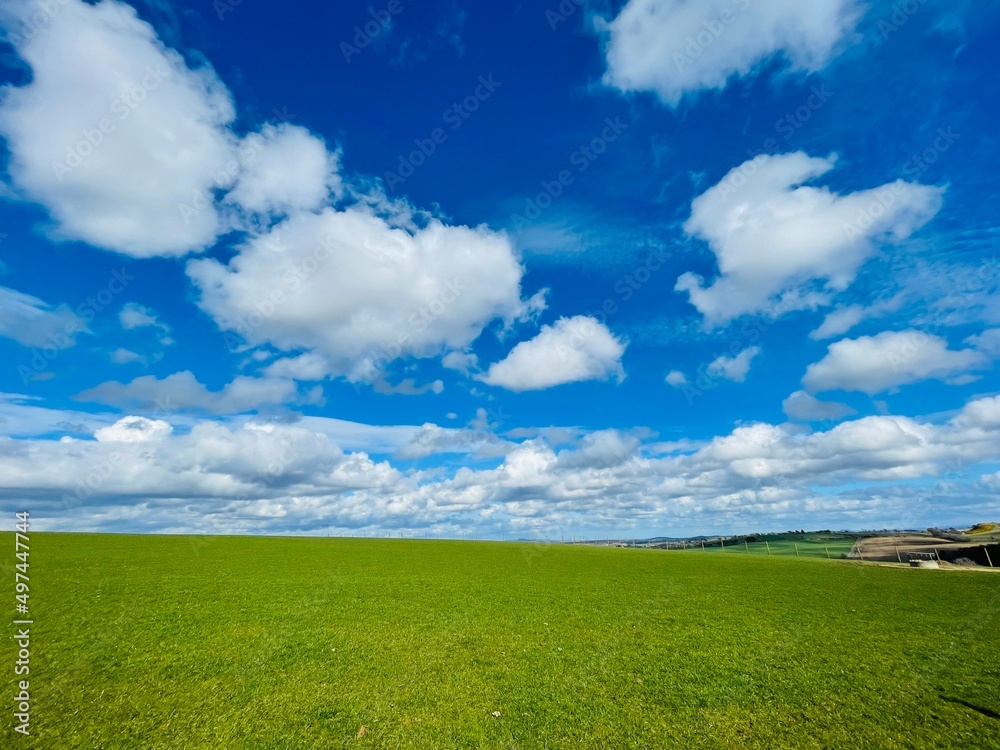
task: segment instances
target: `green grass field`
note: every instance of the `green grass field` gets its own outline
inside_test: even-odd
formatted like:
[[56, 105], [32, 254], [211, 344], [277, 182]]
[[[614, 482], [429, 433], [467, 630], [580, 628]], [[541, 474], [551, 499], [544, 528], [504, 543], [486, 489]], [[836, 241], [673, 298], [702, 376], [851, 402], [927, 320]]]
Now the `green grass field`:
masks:
[[[924, 571], [791, 557], [522, 544], [342, 539], [209, 538], [31, 534], [32, 738], [13, 734], [10, 701], [6, 701], [2, 747], [51, 749], [78, 748], [644, 748], [1000, 748], [1000, 575], [979, 571]], [[14, 696], [13, 645], [3, 647], [4, 691]], [[2, 545], [13, 558], [13, 538], [7, 534]]]
[[850, 552], [854, 544], [854, 539], [810, 539], [794, 541], [778, 539], [779, 540], [759, 541], [744, 543], [743, 541], [728, 543], [723, 546], [715, 543], [702, 549], [695, 545], [683, 551], [710, 554], [719, 554], [723, 553], [733, 555], [742, 554], [802, 557], [807, 558], [837, 559]]

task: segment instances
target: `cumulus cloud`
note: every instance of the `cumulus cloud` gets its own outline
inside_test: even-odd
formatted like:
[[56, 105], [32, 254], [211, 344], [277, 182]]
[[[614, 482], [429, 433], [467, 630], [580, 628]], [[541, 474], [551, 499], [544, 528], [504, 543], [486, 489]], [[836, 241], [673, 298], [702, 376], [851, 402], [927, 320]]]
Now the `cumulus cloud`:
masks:
[[476, 354], [469, 352], [450, 352], [442, 358], [441, 363], [443, 367], [460, 372], [467, 375], [478, 367], [478, 358]]
[[160, 380], [152, 375], [139, 377], [128, 383], [109, 381], [81, 393], [76, 398], [81, 401], [94, 402], [121, 407], [133, 407], [168, 411], [190, 409], [213, 414], [236, 414], [300, 400], [294, 381], [274, 378], [237, 377], [220, 391], [210, 391], [189, 371], [181, 371]]
[[394, 385], [384, 378], [378, 378], [370, 382], [375, 392], [387, 395], [399, 395], [414, 396], [428, 393], [441, 394], [445, 388], [442, 380], [436, 380], [417, 386], [416, 379], [406, 378]]
[[[385, 464], [377, 465], [362, 453], [346, 454], [325, 436], [298, 426], [250, 423], [235, 428], [211, 422], [198, 423], [185, 435], [172, 434], [160, 423], [137, 423], [132, 416], [103, 431], [98, 441], [24, 441], [25, 462], [15, 474], [5, 472], [14, 458], [0, 449], [0, 462], [4, 468], [4, 487], [58, 489], [63, 511], [97, 497], [110, 502], [184, 497], [209, 499], [220, 511], [234, 500], [244, 500], [243, 511], [256, 499], [281, 500], [281, 505], [295, 504], [297, 496], [347, 492], [378, 485], [399, 475]], [[44, 477], [44, 461], [49, 461], [50, 478]], [[59, 476], [64, 470], [75, 473]]]
[[785, 414], [791, 419], [807, 422], [816, 421], [835, 421], [857, 412], [853, 408], [841, 403], [820, 400], [804, 391], [800, 390], [793, 393], [782, 402], [782, 407]]
[[[891, 483], [961, 472], [1000, 459], [1000, 396], [974, 400], [942, 425], [898, 416], [875, 416], [842, 423], [826, 431], [805, 433], [798, 427], [751, 423], [705, 442], [645, 452], [640, 437], [611, 430], [563, 436], [569, 444], [556, 453], [548, 440], [533, 437], [515, 445], [466, 430], [446, 430], [430, 424], [392, 438], [408, 458], [425, 457], [441, 451], [494, 451], [503, 458], [494, 468], [401, 472], [388, 462], [375, 462], [366, 453], [346, 453], [316, 426], [332, 420], [307, 419], [296, 425], [248, 421], [239, 425], [200, 421], [181, 435], [125, 419], [103, 434], [123, 437], [119, 440], [0, 439], [0, 487], [6, 497], [31, 498], [38, 517], [59, 528], [135, 528], [165, 530], [263, 531], [308, 533], [333, 528], [448, 528], [541, 529], [683, 525], [695, 533], [717, 524], [786, 528], [804, 517], [845, 519], [841, 525], [867, 525], [865, 521], [911, 525], [916, 516], [930, 513], [930, 524], [948, 517], [950, 498], [918, 510], [928, 491], [926, 484], [910, 492]], [[977, 498], [954, 500], [966, 507], [995, 510], [999, 497], [987, 480], [959, 491], [952, 480], [950, 492]], [[858, 496], [838, 486], [857, 482], [882, 483]], [[151, 431], [158, 439], [134, 441]], [[364, 427], [350, 424], [345, 435]]]
[[253, 213], [267, 215], [285, 215], [297, 210], [313, 210], [323, 206], [332, 191], [338, 196], [342, 190], [338, 156], [328, 151], [324, 142], [304, 128], [282, 123], [277, 125], [267, 124], [257, 133], [247, 136], [240, 145], [240, 157], [242, 169], [234, 187], [226, 196], [225, 201], [236, 204]]
[[857, 0], [818, 0], [807, 5], [790, 0], [630, 0], [613, 20], [597, 25], [605, 38], [606, 72], [603, 82], [622, 91], [653, 91], [667, 104], [676, 106], [685, 95], [704, 90], [723, 89], [731, 79], [750, 76], [771, 59], [780, 55], [792, 70], [815, 71], [825, 66], [839, 44], [854, 28], [863, 11]]
[[969, 465], [994, 453], [995, 449], [985, 445], [989, 438], [983, 428], [993, 432], [995, 426], [976, 423], [976, 416], [965, 411], [943, 427], [896, 416], [875, 416], [842, 423], [825, 432], [801, 435], [765, 423], [738, 428], [731, 434], [714, 440], [691, 457], [690, 463], [707, 467], [720, 462], [733, 477], [767, 480], [804, 481], [833, 485], [848, 478], [881, 481], [907, 479], [938, 474], [960, 464]]
[[605, 380], [614, 378], [620, 383], [625, 376], [621, 360], [627, 345], [614, 336], [607, 327], [595, 319], [587, 316], [577, 316], [570, 318], [561, 318], [553, 325], [545, 325], [533, 339], [519, 343], [503, 361], [492, 364], [486, 374], [480, 378], [483, 382], [515, 391], [540, 390], [563, 384], [591, 380]]
[[819, 327], [810, 333], [809, 337], [814, 340], [822, 340], [841, 335], [848, 332], [862, 321], [881, 317], [900, 308], [904, 300], [904, 294], [900, 293], [896, 295], [891, 299], [866, 306], [856, 304], [840, 307], [828, 313]]
[[39, 11], [36, 2], [11, 0], [0, 14], [0, 22], [15, 31], [11, 36], [18, 54], [31, 68], [31, 82], [21, 87], [6, 86], [0, 94], [0, 131], [10, 151], [9, 180], [20, 195], [44, 206], [55, 221], [54, 234], [136, 257], [177, 256], [212, 246], [220, 234], [235, 228], [253, 229], [291, 211], [318, 209], [329, 197], [342, 194], [338, 154], [329, 152], [323, 141], [303, 128], [285, 123], [269, 123], [241, 139], [233, 129], [236, 110], [231, 94], [208, 63], [191, 68], [178, 52], [165, 46], [129, 5], [111, 0], [93, 4], [72, 0], [61, 0], [44, 24], [34, 24], [31, 35], [15, 32]]
[[760, 347], [754, 346], [746, 349], [734, 357], [721, 355], [709, 364], [706, 371], [710, 377], [727, 379], [736, 382], [744, 382], [749, 371], [752, 361], [761, 351]]
[[980, 351], [985, 355], [993, 359], [1000, 359], [1000, 328], [994, 328], [986, 330], [980, 334], [974, 335], [965, 339], [965, 343]]
[[[0, 130], [10, 151], [9, 176], [22, 195], [45, 206], [55, 220], [57, 234], [137, 257], [181, 254], [210, 245], [224, 226], [210, 196], [213, 188], [227, 186], [226, 166], [234, 157], [235, 140], [228, 128], [235, 115], [232, 97], [210, 67], [190, 68], [176, 51], [166, 48], [129, 5], [108, 0], [95, 5], [68, 0], [31, 36], [14, 35], [18, 55], [31, 67], [31, 82], [21, 87], [5, 87], [0, 100]], [[5, 25], [16, 28], [39, 9], [35, 3], [13, 0], [1, 14]], [[203, 207], [182, 218], [178, 208], [200, 198]]]
[[466, 349], [493, 319], [510, 323], [545, 307], [540, 296], [523, 301], [520, 287], [523, 269], [507, 237], [483, 227], [450, 226], [432, 218], [422, 227], [404, 227], [356, 206], [346, 210], [294, 215], [264, 235], [250, 239], [227, 265], [213, 259], [193, 260], [186, 271], [201, 292], [200, 305], [225, 330], [254, 345], [269, 344], [282, 351], [306, 349], [327, 359], [330, 375], [344, 375], [353, 381], [377, 381], [388, 363], [403, 357], [425, 358]]
[[472, 456], [479, 458], [486, 458], [505, 455], [515, 444], [501, 439], [486, 429], [460, 429], [444, 428], [431, 423], [423, 425], [411, 439], [394, 454], [397, 458], [405, 460], [419, 459], [434, 455], [454, 453]]
[[42, 398], [20, 394], [0, 393], [0, 435], [12, 437], [24, 437], [56, 434], [90, 437], [97, 428], [111, 424], [120, 417], [116, 415], [44, 407]]
[[674, 289], [688, 293], [691, 303], [704, 315], [706, 325], [717, 326], [746, 313], [764, 312], [774, 315], [827, 302], [827, 296], [808, 289], [810, 283], [823, 280], [827, 291], [841, 291], [850, 285], [864, 261], [883, 243], [903, 241], [932, 218], [941, 206], [943, 189], [899, 181], [876, 188], [845, 194], [805, 184], [831, 171], [835, 164], [834, 158], [815, 158], [799, 152], [775, 156], [761, 155], [730, 171], [721, 181], [693, 201], [691, 215], [683, 227], [688, 234], [706, 241], [717, 259], [720, 276], [707, 288], [701, 277], [688, 271], [679, 278]]
[[666, 383], [676, 388], [680, 388], [689, 383], [688, 379], [683, 372], [676, 370], [671, 370], [665, 378]]
[[322, 356], [312, 353], [306, 353], [295, 357], [278, 359], [266, 367], [264, 371], [265, 375], [272, 378], [284, 378], [305, 381], [317, 381], [325, 379], [331, 370], [330, 365]]
[[834, 390], [862, 391], [871, 395], [899, 386], [932, 379], [958, 384], [975, 379], [969, 372], [989, 366], [989, 360], [982, 353], [969, 349], [952, 351], [943, 338], [915, 330], [897, 332], [887, 331], [877, 335], [841, 340], [830, 345], [824, 358], [808, 367], [802, 382], [808, 391], [815, 392]]
[[0, 336], [10, 338], [25, 346], [34, 347], [53, 346], [60, 349], [73, 345], [78, 334], [88, 331], [84, 321], [65, 305], [53, 307], [36, 297], [5, 287], [0, 286]]
[[[241, 139], [232, 128], [236, 110], [229, 92], [207, 63], [192, 69], [177, 52], [164, 46], [128, 4], [110, 0], [95, 5], [68, 0], [32, 35], [15, 35], [15, 47], [33, 73], [28, 85], [4, 88], [0, 102], [0, 130], [10, 150], [9, 179], [22, 196], [46, 206], [60, 235], [138, 257], [180, 255], [208, 247], [224, 232], [243, 229], [250, 236], [226, 265], [211, 258], [189, 264], [188, 273], [201, 293], [200, 304], [233, 339], [234, 347], [270, 344], [283, 353], [313, 353], [330, 363], [326, 375], [346, 377], [400, 393], [420, 392], [423, 386], [405, 382], [390, 386], [384, 368], [396, 359], [427, 358], [465, 351], [494, 320], [506, 326], [544, 309], [544, 294], [521, 299], [522, 266], [507, 236], [482, 227], [451, 226], [367, 188], [351, 190], [352, 207], [337, 211], [330, 204], [344, 196], [338, 153], [302, 127], [270, 122]], [[13, 0], [0, 15], [8, 26], [18, 26], [37, 8], [26, 0]], [[123, 324], [154, 325], [155, 316], [138, 306], [123, 311]]]
[[98, 442], [147, 442], [161, 439], [169, 435], [174, 431], [172, 425], [166, 421], [150, 419], [139, 416], [129, 416], [121, 419], [112, 425], [95, 430], [94, 436]]
[[624, 434], [617, 430], [610, 429], [590, 433], [584, 436], [579, 445], [559, 451], [553, 466], [558, 469], [606, 469], [618, 466], [635, 458], [641, 442], [637, 436]]

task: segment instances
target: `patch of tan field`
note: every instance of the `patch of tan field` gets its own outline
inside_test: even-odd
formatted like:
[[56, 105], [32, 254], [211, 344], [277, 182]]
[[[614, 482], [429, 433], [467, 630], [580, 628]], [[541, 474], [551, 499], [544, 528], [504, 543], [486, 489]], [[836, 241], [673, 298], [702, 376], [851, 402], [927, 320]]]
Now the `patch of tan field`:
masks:
[[[982, 544], [977, 540], [962, 542], [956, 542], [942, 539], [928, 535], [915, 535], [908, 535], [873, 537], [861, 540], [855, 550], [857, 558], [857, 552], [866, 560], [907, 564], [907, 553], [935, 554], [935, 550], [941, 552], [978, 546]], [[942, 562], [942, 566], [951, 566], [946, 562]]]

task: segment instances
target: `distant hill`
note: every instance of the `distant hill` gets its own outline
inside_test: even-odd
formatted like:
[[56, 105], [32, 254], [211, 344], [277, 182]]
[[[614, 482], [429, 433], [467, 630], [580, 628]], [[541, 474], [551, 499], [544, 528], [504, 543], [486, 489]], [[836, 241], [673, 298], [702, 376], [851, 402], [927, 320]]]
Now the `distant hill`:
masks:
[[1000, 531], [1000, 524], [994, 523], [978, 523], [971, 527], [966, 533], [971, 535], [976, 534], [985, 534]]

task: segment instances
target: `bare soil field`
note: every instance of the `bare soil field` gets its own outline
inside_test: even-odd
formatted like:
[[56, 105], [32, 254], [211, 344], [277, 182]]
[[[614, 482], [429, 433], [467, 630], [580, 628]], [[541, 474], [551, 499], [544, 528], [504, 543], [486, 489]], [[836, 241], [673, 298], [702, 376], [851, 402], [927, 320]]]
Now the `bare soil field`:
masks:
[[989, 547], [989, 553], [970, 555], [971, 559], [983, 565], [988, 565], [986, 554], [995, 566], [1000, 566], [1000, 556], [995, 552], [996, 544], [988, 544], [985, 540], [963, 541], [957, 542], [926, 535], [913, 534], [909, 535], [871, 537], [860, 541], [856, 549], [865, 560], [908, 563], [908, 553], [934, 554], [941, 557], [943, 564], [949, 564], [949, 560], [956, 557], [956, 553], [962, 550], [973, 550], [977, 548]]

